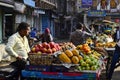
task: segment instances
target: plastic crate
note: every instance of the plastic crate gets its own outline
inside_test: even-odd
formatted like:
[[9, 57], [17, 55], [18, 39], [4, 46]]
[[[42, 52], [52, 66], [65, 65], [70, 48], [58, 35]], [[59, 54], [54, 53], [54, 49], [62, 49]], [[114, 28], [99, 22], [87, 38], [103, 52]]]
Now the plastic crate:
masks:
[[45, 54], [40, 55], [42, 54], [29, 54], [29, 57], [30, 65], [51, 65], [54, 58], [53, 59], [53, 55]]

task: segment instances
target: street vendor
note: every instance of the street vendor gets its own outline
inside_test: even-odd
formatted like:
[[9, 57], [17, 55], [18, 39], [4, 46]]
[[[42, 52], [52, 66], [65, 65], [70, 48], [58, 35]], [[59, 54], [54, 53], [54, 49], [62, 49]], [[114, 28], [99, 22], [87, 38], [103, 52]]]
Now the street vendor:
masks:
[[82, 23], [78, 23], [76, 26], [76, 30], [70, 34], [70, 41], [75, 45], [77, 45], [85, 43], [87, 38], [91, 36], [92, 36], [92, 34], [85, 31]]
[[11, 65], [17, 68], [18, 70], [18, 76], [17, 74], [18, 77], [22, 75], [20, 75], [22, 68], [23, 70], [26, 64], [26, 61], [28, 57], [28, 53], [30, 50], [29, 43], [28, 45], [28, 40], [26, 36], [29, 35], [30, 29], [30, 25], [24, 22], [21, 22], [18, 27], [17, 30], [17, 32], [13, 34], [13, 35], [9, 37], [8, 42], [5, 48], [5, 49], [11, 57], [12, 64], [11, 62], [10, 66]]
[[112, 78], [113, 73], [115, 68], [116, 68], [116, 65], [119, 60], [120, 56], [120, 40], [119, 40], [115, 47], [115, 49], [114, 53], [112, 57], [112, 61], [110, 66], [111, 67], [107, 69], [110, 69], [107, 71], [109, 71], [107, 75], [107, 80], [111, 80]]

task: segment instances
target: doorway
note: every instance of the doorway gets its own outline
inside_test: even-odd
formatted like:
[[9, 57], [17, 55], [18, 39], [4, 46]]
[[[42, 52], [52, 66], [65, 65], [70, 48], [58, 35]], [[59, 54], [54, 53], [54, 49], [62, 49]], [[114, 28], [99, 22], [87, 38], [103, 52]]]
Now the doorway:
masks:
[[11, 14], [5, 14], [4, 19], [4, 21], [5, 25], [4, 23], [5, 29], [5, 36], [4, 34], [5, 38], [9, 39], [7, 38], [13, 34], [13, 15]]

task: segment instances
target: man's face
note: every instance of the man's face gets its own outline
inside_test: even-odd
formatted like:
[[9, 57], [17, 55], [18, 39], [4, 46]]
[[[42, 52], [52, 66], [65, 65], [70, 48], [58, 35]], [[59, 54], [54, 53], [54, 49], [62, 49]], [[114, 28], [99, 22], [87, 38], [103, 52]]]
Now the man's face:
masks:
[[24, 30], [23, 31], [23, 35], [25, 36], [29, 35], [30, 31], [30, 27], [28, 27]]

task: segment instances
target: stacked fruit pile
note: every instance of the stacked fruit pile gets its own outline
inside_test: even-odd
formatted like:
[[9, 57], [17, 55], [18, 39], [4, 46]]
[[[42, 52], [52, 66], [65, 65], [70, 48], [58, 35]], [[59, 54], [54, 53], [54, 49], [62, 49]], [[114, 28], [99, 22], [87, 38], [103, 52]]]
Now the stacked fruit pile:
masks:
[[81, 70], [95, 70], [99, 68], [100, 66], [99, 61], [101, 56], [102, 55], [97, 52], [98, 51], [91, 50], [91, 48], [87, 45], [89, 44], [82, 44], [84, 45], [79, 45], [75, 48], [71, 50], [65, 50], [64, 52], [60, 52], [62, 53], [58, 55], [58, 58], [64, 63], [72, 64], [76, 64], [80, 65], [76, 67], [78, 68], [76, 69]]
[[68, 63], [69, 64], [73, 63], [74, 64], [78, 64], [79, 62], [82, 58], [82, 57], [83, 56], [79, 55], [79, 51], [76, 49], [72, 49], [74, 50], [65, 50], [65, 52], [60, 52], [62, 53], [58, 55], [58, 58], [64, 63]]
[[30, 54], [52, 54], [57, 51], [61, 50], [61, 48], [58, 43], [52, 42], [46, 43], [48, 42], [44, 42], [44, 43], [34, 45], [31, 49]]
[[101, 43], [96, 43], [96, 47], [100, 47], [111, 48], [115, 47], [116, 43], [114, 42], [110, 42], [108, 43], [103, 43], [105, 44]]
[[67, 49], [72, 49], [76, 48], [74, 44], [70, 42], [62, 42], [64, 43], [59, 43], [59, 44], [61, 47], [62, 51], [69, 50]]

